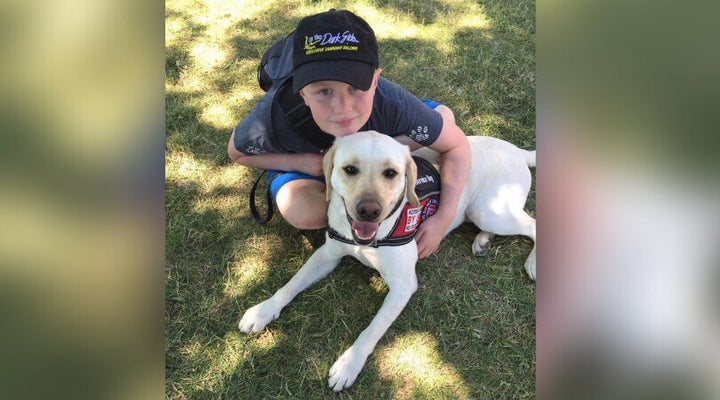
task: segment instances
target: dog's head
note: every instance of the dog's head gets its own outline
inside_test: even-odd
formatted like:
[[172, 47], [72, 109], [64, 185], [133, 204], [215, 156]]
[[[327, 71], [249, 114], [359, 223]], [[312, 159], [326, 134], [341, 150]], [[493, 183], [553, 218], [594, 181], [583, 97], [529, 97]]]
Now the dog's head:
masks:
[[341, 198], [350, 223], [353, 236], [357, 243], [368, 244], [374, 242], [380, 223], [386, 219], [394, 209], [396, 204], [405, 198], [416, 207], [419, 203], [414, 189], [417, 177], [417, 170], [408, 147], [387, 136], [374, 131], [366, 131], [351, 135], [337, 138], [324, 157], [323, 167], [326, 183], [326, 196], [328, 201], [332, 200], [334, 191]]

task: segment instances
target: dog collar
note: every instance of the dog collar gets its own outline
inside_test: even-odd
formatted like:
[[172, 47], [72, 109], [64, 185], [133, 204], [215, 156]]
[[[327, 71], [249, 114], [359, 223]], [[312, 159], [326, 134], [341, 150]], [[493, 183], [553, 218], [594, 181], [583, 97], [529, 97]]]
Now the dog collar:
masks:
[[[393, 237], [387, 237], [383, 239], [374, 241], [373, 243], [366, 245], [375, 248], [386, 246], [398, 246], [406, 244], [413, 240], [415, 235], [415, 231], [413, 233], [407, 236], [395, 238]], [[358, 243], [354, 240], [346, 237], [342, 235], [334, 229], [328, 226], [327, 231], [329, 238], [336, 240], [343, 243], [348, 244], [357, 245]]]

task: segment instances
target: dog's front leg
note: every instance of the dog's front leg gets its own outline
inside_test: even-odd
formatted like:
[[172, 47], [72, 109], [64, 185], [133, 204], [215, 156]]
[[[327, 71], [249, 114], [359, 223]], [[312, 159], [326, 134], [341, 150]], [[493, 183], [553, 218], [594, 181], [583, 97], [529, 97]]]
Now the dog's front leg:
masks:
[[377, 343], [404, 308], [417, 288], [417, 280], [413, 269], [410, 274], [406, 275], [402, 281], [393, 282], [386, 280], [390, 290], [377, 314], [366, 329], [361, 333], [351, 347], [346, 350], [330, 369], [328, 384], [335, 391], [340, 391], [352, 385], [362, 369], [368, 356], [372, 353]]
[[278, 317], [282, 309], [298, 294], [316, 282], [329, 274], [338, 264], [342, 256], [333, 252], [327, 243], [318, 249], [308, 260], [300, 270], [293, 276], [289, 282], [280, 289], [271, 297], [247, 310], [243, 316], [239, 324], [239, 329], [245, 333], [257, 332], [261, 331], [272, 321]]

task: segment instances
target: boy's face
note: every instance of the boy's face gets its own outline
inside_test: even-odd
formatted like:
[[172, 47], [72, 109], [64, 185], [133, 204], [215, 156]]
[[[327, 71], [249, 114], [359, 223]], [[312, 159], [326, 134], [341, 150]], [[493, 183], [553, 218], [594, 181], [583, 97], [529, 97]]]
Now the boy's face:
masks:
[[337, 137], [346, 136], [358, 132], [369, 119], [372, 109], [374, 95], [382, 69], [376, 69], [371, 86], [367, 91], [361, 91], [346, 83], [338, 81], [319, 81], [308, 84], [299, 93], [310, 110], [314, 120], [323, 131]]

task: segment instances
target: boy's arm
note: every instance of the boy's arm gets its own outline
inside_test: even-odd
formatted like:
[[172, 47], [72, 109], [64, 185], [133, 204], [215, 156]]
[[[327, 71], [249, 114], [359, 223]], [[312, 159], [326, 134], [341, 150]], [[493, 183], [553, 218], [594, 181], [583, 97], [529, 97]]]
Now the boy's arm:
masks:
[[441, 197], [437, 212], [420, 225], [416, 234], [416, 239], [418, 246], [418, 254], [421, 259], [427, 257], [438, 249], [440, 243], [451, 224], [455, 216], [460, 199], [470, 168], [470, 150], [467, 138], [462, 130], [456, 125], [454, 121], [444, 115], [442, 131], [437, 140], [429, 147], [440, 153]]
[[264, 169], [274, 169], [284, 171], [297, 171], [316, 176], [322, 176], [322, 160], [323, 154], [301, 153], [270, 153], [259, 155], [246, 155], [235, 148], [234, 141], [234, 131], [230, 138], [227, 149], [228, 155], [233, 162], [248, 167]]

